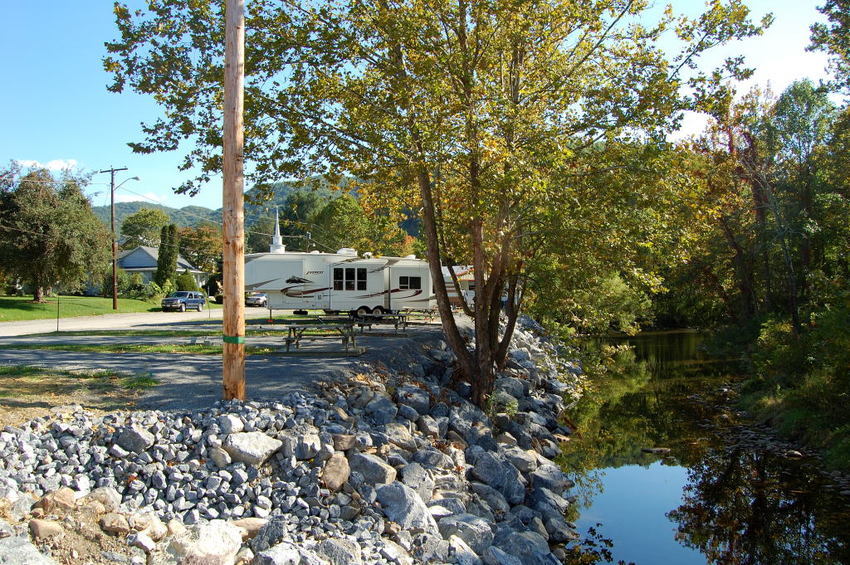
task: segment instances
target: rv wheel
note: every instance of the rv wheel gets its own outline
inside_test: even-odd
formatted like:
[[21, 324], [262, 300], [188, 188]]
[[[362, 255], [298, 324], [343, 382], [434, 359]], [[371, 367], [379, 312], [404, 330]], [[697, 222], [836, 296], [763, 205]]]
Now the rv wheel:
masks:
[[367, 307], [363, 306], [360, 306], [356, 311], [356, 316], [359, 318], [363, 318], [367, 316], [370, 312], [370, 311]]
[[379, 307], [375, 307], [372, 312], [373, 315], [376, 316], [381, 316], [385, 313], [384, 312], [383, 308]]

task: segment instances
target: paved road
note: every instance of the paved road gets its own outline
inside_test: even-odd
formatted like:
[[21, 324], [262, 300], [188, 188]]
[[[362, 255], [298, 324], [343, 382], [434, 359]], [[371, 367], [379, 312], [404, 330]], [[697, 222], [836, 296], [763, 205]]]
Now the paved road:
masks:
[[[109, 314], [90, 316], [60, 318], [58, 325], [60, 332], [132, 329], [170, 329], [166, 326], [181, 326], [197, 324], [206, 321], [216, 322], [222, 319], [223, 309], [208, 309], [201, 312], [192, 311], [182, 312], [152, 312]], [[5, 337], [57, 332], [57, 320], [53, 318], [16, 322], [0, 322], [0, 338]], [[268, 310], [259, 308], [246, 308], [246, 319], [266, 319]]]
[[[171, 325], [176, 323], [195, 322], [203, 320], [221, 320], [223, 309], [207, 309], [202, 312], [189, 311], [185, 312], [155, 312], [111, 314], [65, 318], [59, 318], [59, 331], [71, 331], [131, 329], [150, 329], [154, 325], [159, 330], [163, 324]], [[0, 322], [0, 337], [4, 337], [53, 332], [57, 331], [57, 319], [41, 319], [18, 322]], [[252, 315], [250, 310], [245, 314]]]

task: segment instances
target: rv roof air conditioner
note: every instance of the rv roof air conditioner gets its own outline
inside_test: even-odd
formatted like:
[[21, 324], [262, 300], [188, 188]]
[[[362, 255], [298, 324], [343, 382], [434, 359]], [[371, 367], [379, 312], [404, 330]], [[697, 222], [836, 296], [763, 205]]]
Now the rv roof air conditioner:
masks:
[[321, 253], [319, 250], [313, 250], [309, 253], [312, 254], [317, 255]]
[[404, 259], [409, 259], [414, 260], [416, 259], [416, 255], [415, 254], [412, 254], [405, 256]]
[[357, 253], [355, 249], [351, 248], [342, 248], [337, 251], [337, 255], [352, 256], [357, 256]]

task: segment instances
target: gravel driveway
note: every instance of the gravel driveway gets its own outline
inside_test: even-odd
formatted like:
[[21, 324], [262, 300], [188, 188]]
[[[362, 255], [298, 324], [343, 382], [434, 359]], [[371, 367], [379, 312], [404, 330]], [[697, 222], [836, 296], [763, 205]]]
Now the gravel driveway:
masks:
[[[18, 322], [23, 328], [18, 331], [6, 324], [0, 324], [0, 331], [6, 331], [7, 338], [0, 340], [0, 365], [35, 365], [61, 369], [103, 369], [132, 374], [150, 375], [161, 382], [138, 400], [139, 409], [203, 409], [222, 398], [222, 361], [219, 355], [107, 353], [74, 352], [70, 351], [2, 349], [2, 345], [50, 343], [184, 343], [204, 338], [132, 336], [65, 336], [58, 334], [39, 336], [23, 336], [34, 331], [46, 331], [29, 322]], [[307, 355], [250, 355], [246, 362], [246, 387], [248, 400], [273, 400], [286, 393], [296, 391], [309, 392], [316, 382], [330, 378], [338, 378], [363, 370], [365, 364], [380, 364], [402, 370], [410, 368], [402, 364], [415, 357], [400, 354], [405, 351], [413, 355], [420, 351], [422, 342], [436, 343], [442, 334], [439, 325], [417, 325], [408, 327], [407, 335], [357, 334], [358, 346], [365, 347], [366, 353], [359, 357], [345, 357], [338, 353]], [[218, 339], [221, 326], [215, 322], [207, 324], [208, 312], [160, 313], [122, 314], [60, 320], [64, 331], [124, 329], [176, 329], [207, 330]], [[282, 337], [248, 337], [247, 342], [254, 345], [281, 345]]]

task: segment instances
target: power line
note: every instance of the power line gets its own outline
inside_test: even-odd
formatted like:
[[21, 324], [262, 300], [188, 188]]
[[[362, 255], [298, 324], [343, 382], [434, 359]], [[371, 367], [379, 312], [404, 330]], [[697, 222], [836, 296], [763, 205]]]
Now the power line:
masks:
[[[280, 235], [284, 238], [296, 239], [301, 238], [306, 239], [332, 252], [332, 247], [325, 245], [311, 237], [303, 235]], [[194, 213], [181, 211], [182, 214], [200, 219], [206, 222], [214, 224], [223, 228], [223, 223]], [[160, 206], [165, 206], [146, 195], [139, 193], [125, 187], [123, 190]], [[246, 233], [257, 235], [272, 237], [273, 234], [265, 233], [254, 230], [245, 229]], [[297, 225], [302, 223], [304, 227], [318, 228], [321, 232], [321, 228], [312, 224], [301, 222], [293, 222], [289, 220], [283, 220], [286, 222]]]

